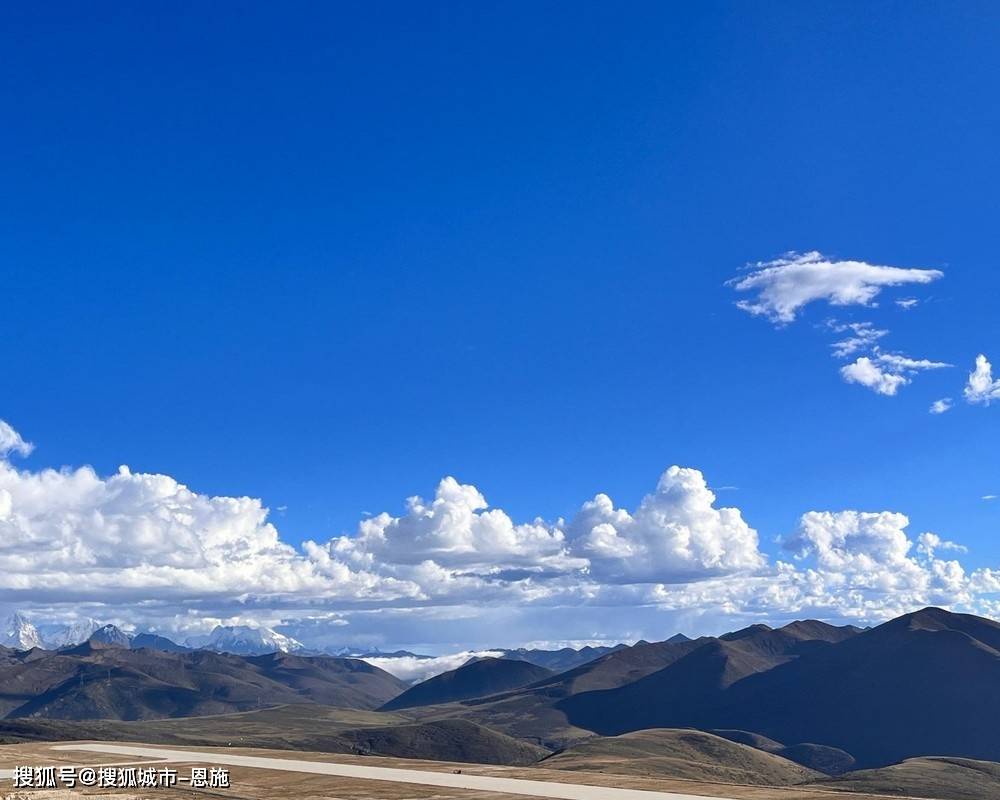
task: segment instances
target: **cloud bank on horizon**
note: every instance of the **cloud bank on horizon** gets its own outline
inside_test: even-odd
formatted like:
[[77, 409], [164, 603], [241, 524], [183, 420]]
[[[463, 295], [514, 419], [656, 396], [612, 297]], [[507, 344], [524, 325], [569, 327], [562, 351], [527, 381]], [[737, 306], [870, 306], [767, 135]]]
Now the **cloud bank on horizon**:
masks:
[[[779, 620], [805, 616], [870, 623], [932, 603], [991, 614], [997, 607], [992, 597], [1000, 588], [1000, 570], [966, 570], [959, 561], [939, 554], [962, 549], [929, 531], [911, 539], [907, 516], [893, 511], [807, 511], [796, 533], [783, 543], [787, 557], [773, 561], [760, 550], [758, 533], [735, 507], [720, 507], [700, 470], [671, 466], [634, 510], [621, 508], [605, 493], [585, 502], [570, 520], [516, 522], [503, 509], [491, 508], [479, 489], [446, 476], [430, 500], [412, 496], [399, 516], [386, 512], [359, 522], [356, 533], [295, 547], [283, 542], [260, 498], [204, 496], [166, 475], [133, 473], [126, 467], [104, 478], [90, 468], [18, 470], [7, 456], [0, 458], [0, 603], [68, 621], [81, 612], [136, 628], [190, 634], [224, 624], [274, 625], [311, 647], [353, 641], [371, 644], [435, 643], [443, 636], [468, 637], [471, 629], [496, 646], [516, 646], [528, 640], [619, 640], [654, 635], [668, 625], [695, 627], [747, 618]], [[7, 441], [22, 441], [8, 424]]]

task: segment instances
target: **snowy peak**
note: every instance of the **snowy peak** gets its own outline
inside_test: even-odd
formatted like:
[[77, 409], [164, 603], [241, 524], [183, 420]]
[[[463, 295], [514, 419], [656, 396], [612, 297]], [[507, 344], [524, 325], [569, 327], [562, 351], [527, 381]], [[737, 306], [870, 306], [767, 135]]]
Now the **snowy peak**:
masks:
[[104, 627], [103, 623], [90, 618], [85, 618], [57, 628], [45, 638], [47, 646], [51, 649], [56, 649], [78, 645], [89, 640], [94, 633]]
[[131, 644], [131, 640], [129, 636], [114, 625], [108, 624], [98, 629], [89, 637], [88, 642], [111, 647], [120, 647], [129, 648]]
[[205, 647], [212, 650], [240, 655], [262, 655], [275, 652], [283, 652], [287, 653], [301, 650], [305, 647], [297, 640], [277, 632], [270, 628], [245, 626], [217, 626], [213, 631]]
[[0, 631], [0, 645], [20, 650], [29, 650], [35, 647], [42, 647], [42, 641], [38, 631], [32, 623], [19, 612], [15, 612], [5, 620]]

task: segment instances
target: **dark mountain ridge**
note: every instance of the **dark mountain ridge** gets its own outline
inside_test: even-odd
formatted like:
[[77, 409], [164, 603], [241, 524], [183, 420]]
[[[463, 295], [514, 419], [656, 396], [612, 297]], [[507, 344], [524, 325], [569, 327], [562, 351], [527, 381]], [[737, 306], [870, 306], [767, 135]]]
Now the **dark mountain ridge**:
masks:
[[524, 661], [495, 658], [484, 658], [472, 661], [454, 670], [437, 675], [410, 688], [384, 705], [381, 710], [396, 710], [413, 707], [433, 705], [489, 696], [532, 684], [552, 675], [551, 671]]
[[847, 751], [862, 766], [877, 766], [924, 754], [1000, 761], [1000, 736], [993, 721], [1000, 711], [1000, 623], [931, 607], [841, 639], [827, 631], [823, 640], [794, 640], [805, 631], [814, 636], [820, 627], [795, 623], [794, 629], [744, 631], [709, 642], [673, 664], [642, 679], [614, 689], [577, 694], [557, 704], [572, 724], [606, 734], [651, 727], [733, 728], [751, 730], [780, 741], [810, 742]]
[[169, 652], [152, 649], [130, 649], [96, 639], [63, 651], [26, 651], [0, 661], [0, 718], [39, 717], [57, 719], [150, 719], [227, 713], [286, 703], [310, 702], [364, 709], [374, 709], [401, 692], [406, 685], [388, 673], [361, 661], [329, 657], [303, 658], [278, 654], [255, 657], [242, 657], [205, 651]]

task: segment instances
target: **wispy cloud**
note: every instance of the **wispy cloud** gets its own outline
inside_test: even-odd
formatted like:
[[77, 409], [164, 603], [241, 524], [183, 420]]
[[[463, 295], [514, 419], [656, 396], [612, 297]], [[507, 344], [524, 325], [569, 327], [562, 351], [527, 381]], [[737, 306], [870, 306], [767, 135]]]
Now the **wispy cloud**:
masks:
[[953, 406], [953, 402], [951, 398], [943, 398], [937, 400], [932, 403], [929, 410], [931, 414], [939, 415], [948, 412]]
[[861, 322], [841, 324], [831, 320], [828, 325], [835, 333], [850, 333], [851, 335], [832, 344], [833, 355], [838, 358], [846, 358], [860, 351], [866, 350], [875, 346], [879, 340], [889, 334], [888, 330], [875, 328], [871, 322]]
[[911, 383], [911, 376], [917, 372], [951, 367], [948, 363], [932, 361], [927, 359], [914, 359], [898, 353], [882, 353], [876, 347], [872, 357], [864, 356], [841, 368], [841, 374], [845, 382], [859, 384], [873, 390], [878, 394], [889, 396], [896, 395], [901, 387]]
[[832, 259], [816, 251], [804, 253], [793, 252], [775, 260], [754, 264], [749, 274], [728, 282], [737, 291], [754, 295], [749, 299], [738, 301], [737, 306], [751, 314], [764, 316], [777, 324], [792, 323], [802, 308], [813, 302], [824, 301], [834, 306], [871, 306], [884, 287], [929, 283], [944, 276], [940, 270], [876, 265], [861, 261]]
[[0, 458], [15, 454], [25, 457], [29, 455], [34, 449], [34, 445], [24, 440], [18, 432], [9, 424], [3, 420], [0, 420]]

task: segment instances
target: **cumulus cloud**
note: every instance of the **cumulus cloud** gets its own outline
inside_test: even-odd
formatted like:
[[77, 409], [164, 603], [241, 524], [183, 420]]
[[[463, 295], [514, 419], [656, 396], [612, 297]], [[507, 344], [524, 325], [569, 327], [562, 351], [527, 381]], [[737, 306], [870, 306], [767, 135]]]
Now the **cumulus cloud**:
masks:
[[937, 400], [932, 403], [929, 410], [931, 414], [939, 415], [948, 412], [953, 406], [953, 402], [951, 398], [943, 398]]
[[945, 541], [933, 533], [922, 533], [915, 544], [905, 532], [910, 520], [898, 512], [842, 512], [809, 512], [802, 517], [798, 534], [786, 544], [798, 560], [808, 559], [813, 562], [808, 568], [778, 571], [799, 596], [796, 601], [814, 607], [838, 608], [841, 614], [863, 616], [877, 610], [876, 616], [887, 617], [927, 604], [960, 604], [972, 602], [971, 579], [958, 562], [939, 559], [935, 552], [939, 550], [965, 551], [960, 545]]
[[[760, 550], [758, 534], [737, 508], [720, 506], [699, 470], [676, 466], [664, 471], [654, 489], [633, 509], [620, 508], [604, 493], [584, 503], [570, 520], [519, 522], [489, 503], [477, 487], [445, 477], [430, 500], [412, 497], [398, 516], [386, 512], [360, 521], [356, 533], [294, 547], [283, 540], [260, 499], [202, 495], [169, 476], [120, 471], [104, 478], [90, 468], [19, 470], [0, 457], [0, 604], [29, 610], [37, 620], [70, 621], [83, 615], [137, 629], [200, 634], [216, 624], [267, 625], [314, 647], [387, 646], [426, 651], [420, 644], [437, 642], [455, 660], [481, 650], [542, 639], [612, 640], [650, 638], [670, 627], [695, 633], [752, 618], [779, 620], [789, 615], [874, 620], [929, 602], [983, 609], [1000, 587], [1000, 571], [966, 569], [941, 553], [962, 553], [961, 547], [929, 532], [911, 540], [905, 515], [887, 511], [811, 511], [802, 517], [798, 531], [787, 543], [792, 559], [772, 561]], [[398, 662], [395, 671], [419, 677], [421, 670], [451, 668], [453, 660], [434, 665]]]
[[871, 389], [878, 394], [886, 396], [895, 396], [899, 388], [910, 383], [910, 379], [905, 376], [883, 368], [869, 357], [859, 357], [856, 361], [842, 367], [840, 371], [841, 375], [846, 382], [858, 384]]
[[722, 574], [748, 571], [760, 568], [765, 561], [758, 549], [758, 533], [744, 521], [738, 508], [715, 508], [716, 499], [700, 471], [673, 466], [662, 475], [654, 492], [646, 496], [634, 512], [615, 508], [610, 496], [600, 494], [585, 504], [569, 526], [574, 551], [590, 560], [592, 573], [597, 579], [612, 582], [676, 582]]
[[802, 308], [813, 302], [824, 301], [834, 306], [871, 305], [884, 287], [929, 283], [942, 277], [943, 273], [937, 270], [874, 265], [862, 261], [835, 260], [814, 251], [805, 253], [790, 253], [776, 260], [757, 263], [747, 275], [729, 282], [736, 291], [752, 294], [752, 298], [738, 301], [737, 306], [753, 315], [761, 315], [780, 325], [792, 322]]
[[923, 359], [914, 359], [897, 353], [883, 353], [876, 348], [872, 357], [863, 356], [841, 368], [840, 372], [846, 382], [859, 384], [871, 389], [878, 394], [889, 396], [895, 395], [899, 388], [912, 382], [909, 376], [921, 371], [948, 368], [950, 364]]
[[168, 476], [132, 473], [127, 467], [104, 479], [88, 467], [71, 470], [16, 471], [7, 461], [0, 461], [0, 598], [30, 597], [70, 601], [93, 597], [105, 602], [177, 597], [310, 595], [316, 597], [351, 597], [386, 598], [417, 595], [420, 587], [325, 559], [312, 559], [281, 541], [260, 500], [251, 498], [217, 497], [198, 494]]
[[25, 457], [29, 455], [34, 450], [34, 445], [24, 440], [18, 432], [8, 423], [0, 418], [0, 458], [6, 457], [12, 454], [16, 454]]
[[329, 550], [334, 556], [367, 569], [378, 563], [416, 567], [432, 563], [441, 567], [479, 573], [516, 569], [563, 572], [586, 567], [586, 562], [569, 556], [563, 531], [540, 520], [518, 525], [501, 509], [490, 509], [485, 498], [475, 486], [461, 484], [453, 477], [446, 477], [439, 484], [433, 500], [429, 502], [418, 496], [408, 498], [405, 515], [398, 517], [382, 513], [361, 522], [356, 537], [341, 536], [330, 543]]
[[995, 380], [993, 377], [991, 364], [985, 355], [981, 354], [976, 357], [974, 369], [969, 375], [964, 392], [965, 399], [972, 404], [990, 405], [994, 400], [1000, 399], [1000, 379]]

